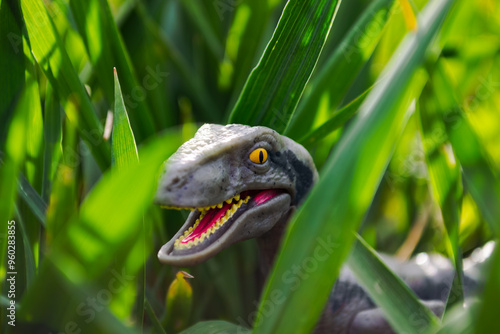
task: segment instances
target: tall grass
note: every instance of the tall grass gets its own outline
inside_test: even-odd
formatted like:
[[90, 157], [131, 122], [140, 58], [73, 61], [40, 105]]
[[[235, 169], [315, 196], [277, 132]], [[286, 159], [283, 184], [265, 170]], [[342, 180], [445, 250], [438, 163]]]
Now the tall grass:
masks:
[[[216, 333], [220, 332], [309, 333], [315, 326], [342, 265], [348, 265], [397, 332], [488, 332], [496, 326], [496, 304], [500, 298], [500, 256], [498, 247], [484, 276], [485, 288], [474, 302], [463, 303], [462, 258], [500, 233], [500, 151], [498, 146], [500, 89], [500, 8], [496, 1], [434, 0], [317, 1], [217, 1], [51, 0], [0, 0], [0, 146], [2, 162], [0, 166], [1, 265], [2, 293], [1, 302], [2, 332], [77, 332], [92, 333], [165, 332]], [[178, 269], [159, 264], [155, 252], [173, 236], [186, 218], [186, 213], [160, 210], [151, 203], [161, 165], [204, 122], [266, 125], [307, 146], [320, 172], [320, 180], [289, 224], [273, 270], [266, 282], [257, 282], [258, 254], [254, 240], [234, 245], [198, 267], [183, 268], [195, 277], [187, 281]], [[422, 252], [439, 252], [450, 258], [457, 272], [442, 320], [433, 315], [380, 259], [377, 251], [405, 257]], [[322, 262], [314, 258], [315, 247], [326, 242], [335, 248]], [[296, 266], [308, 268], [307, 274], [283, 279]], [[15, 327], [9, 325], [11, 300], [16, 300]], [[6, 279], [15, 276], [15, 296], [9, 295], [13, 286]], [[15, 239], [15, 258], [8, 252]]]

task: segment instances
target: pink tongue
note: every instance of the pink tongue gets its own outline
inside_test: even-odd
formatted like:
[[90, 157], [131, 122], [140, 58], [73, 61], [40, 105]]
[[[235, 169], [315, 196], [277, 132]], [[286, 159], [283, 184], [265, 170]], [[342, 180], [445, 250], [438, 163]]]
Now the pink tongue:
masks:
[[[215, 224], [220, 218], [224, 216], [227, 210], [231, 207], [233, 203], [229, 204], [225, 202], [222, 208], [218, 208], [210, 209], [205, 215], [193, 231], [180, 241], [185, 244], [194, 239], [200, 236]], [[259, 191], [252, 199], [255, 202], [256, 206], [264, 203], [274, 197], [282, 193], [281, 191], [273, 189]], [[248, 195], [252, 195], [248, 192], [246, 192], [241, 194], [243, 199]]]
[[219, 208], [210, 209], [205, 215], [193, 231], [180, 242], [183, 243], [187, 243], [192, 240], [199, 236], [205, 232], [215, 224], [219, 219], [225, 215], [226, 211], [230, 208], [232, 204], [224, 203], [223, 207], [219, 209]]
[[274, 189], [270, 189], [268, 190], [264, 190], [259, 192], [253, 199], [256, 203], [258, 205], [262, 204], [272, 198], [280, 194], [281, 192], [278, 190]]

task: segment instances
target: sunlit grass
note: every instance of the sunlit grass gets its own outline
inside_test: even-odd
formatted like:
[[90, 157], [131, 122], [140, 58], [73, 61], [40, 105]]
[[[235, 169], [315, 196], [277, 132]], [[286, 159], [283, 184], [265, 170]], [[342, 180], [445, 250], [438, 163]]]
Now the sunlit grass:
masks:
[[[500, 86], [500, 5], [493, 0], [335, 1], [213, 1], [35, 0], [0, 0], [0, 151], [0, 216], [3, 222], [16, 221], [16, 268], [8, 268], [7, 224], [2, 223], [0, 277], [4, 283], [9, 271], [16, 270], [16, 330], [55, 332], [81, 330], [86, 333], [177, 332], [194, 325], [192, 333], [253, 327], [254, 333], [310, 332], [318, 318], [341, 265], [348, 264], [397, 331], [417, 332], [407, 314], [424, 314], [424, 328], [446, 332], [487, 332], [496, 325], [496, 304], [500, 298], [500, 254], [497, 250], [491, 272], [484, 271], [485, 291], [469, 309], [450, 302], [442, 321], [428, 312], [370, 249], [405, 257], [424, 251], [443, 253], [461, 270], [461, 258], [500, 234], [500, 152], [498, 147]], [[288, 229], [276, 265], [267, 282], [257, 282], [258, 254], [254, 240], [236, 244], [203, 264], [185, 270], [194, 276], [187, 285], [178, 269], [158, 263], [156, 251], [174, 235], [187, 216], [185, 212], [160, 210], [151, 203], [162, 162], [204, 122], [266, 125], [302, 143], [312, 154], [322, 177]], [[293, 265], [308, 257], [318, 237], [336, 235], [338, 251], [293, 292], [279, 277]], [[9, 284], [2, 284], [1, 332], [14, 330], [6, 321]], [[284, 300], [270, 316], [262, 314], [274, 291], [282, 291]], [[115, 115], [110, 138], [102, 138], [109, 114]], [[380, 295], [369, 283], [379, 279], [388, 292]], [[356, 232], [364, 238], [356, 244]]]

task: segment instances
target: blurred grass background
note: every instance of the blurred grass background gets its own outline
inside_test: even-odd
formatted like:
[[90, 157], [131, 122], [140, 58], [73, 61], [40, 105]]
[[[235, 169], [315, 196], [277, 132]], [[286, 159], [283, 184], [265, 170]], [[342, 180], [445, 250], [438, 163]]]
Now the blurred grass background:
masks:
[[[204, 122], [265, 124], [307, 146], [323, 178], [286, 236], [290, 248], [284, 247], [275, 275], [306, 254], [305, 237], [332, 230], [347, 236], [337, 259], [313, 280], [304, 283], [296, 294], [290, 294], [280, 313], [262, 319], [255, 332], [286, 332], [286, 328], [308, 332], [320, 314], [321, 301], [304, 316], [300, 293], [326, 297], [339, 267], [351, 251], [357, 230], [368, 247], [406, 259], [420, 252], [440, 252], [454, 261], [460, 274], [461, 258], [500, 233], [500, 186], [497, 180], [500, 169], [500, 114], [500, 9], [497, 1], [375, 0], [288, 2], [274, 0], [236, 1], [0, 0], [0, 150], [0, 215], [3, 222], [16, 220], [16, 328], [7, 325], [7, 286], [7, 224], [1, 223], [2, 332], [56, 332], [177, 332], [201, 321], [220, 319], [245, 327], [252, 326], [264, 282], [257, 282], [258, 254], [254, 240], [237, 244], [203, 264], [186, 270], [195, 278], [187, 280], [174, 268], [158, 263], [155, 252], [177, 231], [188, 213], [160, 210], [151, 204], [160, 164]], [[485, 296], [472, 313], [459, 304], [453, 312], [462, 316], [461, 332], [484, 332], [495, 324], [494, 307], [500, 296], [500, 274], [494, 269], [488, 275]], [[193, 331], [236, 330], [224, 321], [200, 324]], [[263, 301], [274, 288], [286, 289], [282, 282], [270, 280], [264, 290]], [[394, 316], [394, 328], [419, 331]], [[458, 332], [452, 326], [445, 315], [442, 331]], [[441, 325], [429, 316], [428, 324], [435, 332]], [[342, 212], [324, 211], [336, 205], [347, 208]], [[493, 268], [500, 268], [499, 255]], [[115, 122], [106, 124], [111, 114]]]

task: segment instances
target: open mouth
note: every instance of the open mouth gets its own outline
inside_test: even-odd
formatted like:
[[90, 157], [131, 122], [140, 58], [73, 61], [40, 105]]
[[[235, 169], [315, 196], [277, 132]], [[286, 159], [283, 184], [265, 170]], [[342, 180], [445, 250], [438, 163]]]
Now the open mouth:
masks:
[[263, 204], [276, 197], [286, 192], [280, 189], [268, 189], [264, 190], [255, 190], [245, 191], [221, 203], [207, 207], [197, 208], [164, 207], [164, 208], [185, 209], [189, 209], [194, 211], [188, 219], [192, 223], [184, 225], [182, 229], [176, 234], [170, 255], [183, 255], [195, 253], [207, 247], [221, 237], [233, 224], [241, 215], [251, 209]]

